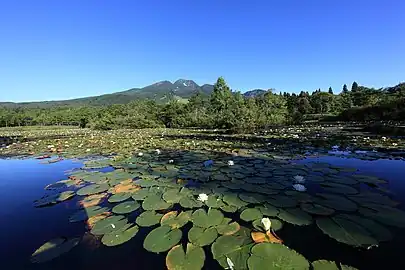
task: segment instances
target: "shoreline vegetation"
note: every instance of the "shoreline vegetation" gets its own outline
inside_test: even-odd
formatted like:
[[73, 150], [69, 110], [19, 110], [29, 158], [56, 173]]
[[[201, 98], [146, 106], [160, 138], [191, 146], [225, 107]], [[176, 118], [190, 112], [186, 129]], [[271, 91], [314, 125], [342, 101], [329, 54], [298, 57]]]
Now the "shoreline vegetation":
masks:
[[[372, 123], [382, 121], [384, 128], [379, 129], [389, 133], [389, 128], [393, 126], [396, 134], [403, 133], [399, 127], [405, 119], [405, 82], [392, 87], [377, 89], [361, 86], [354, 82], [350, 91], [345, 84], [338, 95], [330, 88], [325, 92], [319, 89], [311, 93], [302, 91], [298, 94], [278, 93], [274, 90], [264, 91], [258, 91], [251, 95], [246, 96], [238, 92], [232, 92], [221, 76], [215, 84], [211, 93], [203, 92], [197, 92], [188, 99], [180, 99], [174, 95], [168, 97], [168, 101], [162, 104], [159, 100], [149, 99], [142, 99], [134, 100], [126, 104], [118, 104], [95, 106], [80, 104], [76, 106], [57, 106], [46, 108], [39, 106], [35, 108], [18, 106], [11, 108], [0, 105], [0, 127], [49, 126], [62, 126], [61, 129], [67, 129], [63, 126], [86, 127], [97, 130], [156, 128], [181, 128], [224, 129], [232, 133], [258, 132], [276, 126], [297, 125], [305, 123], [328, 123], [351, 122]], [[390, 121], [396, 122], [391, 125]]]

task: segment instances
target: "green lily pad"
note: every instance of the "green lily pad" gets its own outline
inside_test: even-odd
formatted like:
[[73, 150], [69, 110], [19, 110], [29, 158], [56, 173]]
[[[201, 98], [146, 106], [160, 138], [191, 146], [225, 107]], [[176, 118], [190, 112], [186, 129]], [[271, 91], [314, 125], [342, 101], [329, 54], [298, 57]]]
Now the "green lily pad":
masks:
[[352, 177], [359, 181], [360, 182], [365, 183], [378, 185], [379, 184], [385, 184], [388, 182], [384, 180], [374, 176], [363, 175], [355, 174]]
[[298, 203], [298, 202], [292, 198], [291, 198], [287, 196], [277, 195], [275, 195], [267, 198], [267, 202], [276, 207], [284, 207], [282, 208], [295, 207]]
[[203, 206], [203, 203], [200, 201], [199, 201], [192, 197], [188, 196], [184, 197], [182, 197], [179, 202], [182, 207], [191, 209], [192, 208], [198, 208]]
[[92, 235], [102, 235], [106, 234], [111, 233], [120, 229], [125, 226], [128, 222], [127, 218], [124, 217], [126, 216], [117, 215], [119, 216], [111, 216], [96, 222], [91, 231]]
[[363, 207], [359, 209], [360, 213], [365, 216], [373, 219], [384, 224], [400, 228], [405, 228], [405, 212], [399, 209], [394, 208], [389, 206], [377, 204], [373, 204], [362, 204]]
[[369, 232], [370, 232], [373, 237], [379, 241], [388, 241], [392, 239], [392, 235], [390, 231], [386, 228], [378, 223], [374, 221], [357, 215], [345, 214], [340, 214], [336, 217], [344, 218], [356, 223], [360, 225], [364, 228]]
[[208, 207], [215, 208], [219, 208], [224, 205], [225, 205], [221, 198], [218, 196], [214, 195], [210, 195], [209, 197], [208, 195], [208, 199], [205, 203]]
[[157, 194], [151, 194], [147, 197], [146, 197], [142, 204], [142, 208], [145, 210], [164, 210], [170, 208], [172, 205], [163, 200], [162, 196]]
[[125, 214], [130, 213], [136, 210], [140, 207], [140, 204], [136, 201], [127, 201], [129, 202], [124, 202], [117, 205], [112, 208], [112, 212], [116, 214]]
[[116, 231], [104, 235], [101, 240], [102, 243], [107, 246], [115, 246], [120, 245], [128, 241], [134, 237], [137, 233], [139, 231], [139, 227], [135, 225], [131, 224], [127, 224], [127, 225], [120, 229]]
[[266, 204], [255, 207], [260, 210], [261, 213], [265, 216], [271, 217], [273, 216], [277, 216], [279, 212], [279, 210], [275, 207], [273, 205], [269, 204], [266, 203]]
[[338, 217], [324, 218], [317, 218], [316, 222], [319, 228], [326, 234], [338, 241], [349, 245], [356, 246], [366, 246], [366, 247], [378, 244], [378, 241], [374, 239], [368, 231], [358, 224], [346, 219]]
[[34, 206], [37, 207], [42, 207], [44, 206], [56, 204], [67, 200], [75, 196], [75, 192], [73, 191], [66, 191], [59, 193], [45, 196], [38, 200], [34, 201]]
[[145, 188], [143, 188], [139, 190], [130, 194], [132, 194], [132, 199], [137, 200], [144, 200], [149, 194], [150, 196], [150, 192], [149, 189]]
[[126, 200], [131, 197], [131, 195], [133, 194], [124, 192], [122, 193], [118, 193], [111, 196], [108, 200], [108, 202], [113, 203], [121, 202]]
[[321, 185], [324, 190], [328, 192], [334, 193], [345, 194], [357, 194], [358, 192], [358, 190], [352, 187], [347, 185], [330, 182], [323, 182], [325, 183], [321, 183]]
[[240, 218], [245, 221], [252, 221], [256, 219], [261, 219], [262, 217], [262, 213], [259, 209], [253, 208], [247, 208], [249, 209], [245, 209], [240, 215]]
[[293, 209], [280, 209], [280, 211], [278, 215], [279, 218], [287, 222], [292, 224], [301, 226], [304, 225], [310, 225], [312, 222], [312, 218], [310, 215], [303, 211], [297, 208]]
[[153, 178], [149, 178], [142, 176], [142, 179], [137, 179], [139, 180], [134, 181], [134, 184], [138, 185], [144, 188], [146, 187], [159, 186], [158, 181], [154, 180]]
[[224, 235], [231, 235], [239, 231], [240, 230], [240, 226], [236, 221], [234, 222], [230, 222], [233, 221], [229, 218], [224, 218], [221, 224], [216, 226], [215, 228], [216, 228], [219, 234]]
[[317, 195], [322, 197], [325, 199], [318, 199], [317, 198], [316, 203], [336, 210], [345, 211], [356, 211], [358, 208], [356, 204], [352, 201], [343, 196], [339, 195], [323, 193], [317, 193]]
[[309, 269], [309, 263], [303, 256], [291, 249], [286, 246], [280, 244], [272, 243], [260, 243], [253, 246], [251, 250], [252, 255], [248, 258], [248, 265], [249, 269], [261, 270], [262, 269], [291, 269], [300, 270]]
[[110, 209], [106, 207], [102, 207], [95, 205], [97, 206], [92, 206], [78, 211], [69, 217], [69, 222], [73, 222], [84, 221], [94, 216], [107, 212], [109, 212]]
[[160, 222], [162, 226], [165, 225], [169, 226], [173, 229], [178, 228], [180, 228], [187, 224], [190, 220], [192, 211], [190, 210], [191, 211], [186, 211], [178, 213], [177, 211], [172, 211], [167, 213], [162, 217]]
[[49, 261], [62, 255], [63, 254], [68, 252], [73, 248], [80, 242], [80, 238], [74, 238], [70, 239], [64, 238], [56, 238], [47, 242], [37, 249], [31, 256], [31, 262], [36, 263], [41, 263]]
[[164, 252], [170, 249], [174, 246], [178, 244], [182, 236], [182, 232], [178, 229], [173, 229], [169, 226], [161, 226], [156, 228], [149, 233], [144, 240], [143, 247], [147, 250], [151, 252], [157, 253]]
[[261, 203], [265, 201], [266, 199], [266, 197], [260, 194], [254, 193], [250, 193], [244, 192], [246, 193], [239, 193], [238, 195], [241, 200], [246, 202], [249, 203]]
[[229, 268], [227, 261], [227, 257], [231, 260], [234, 265], [234, 269], [247, 269], [247, 260], [250, 255], [250, 250], [253, 245], [250, 236], [244, 233], [240, 235], [235, 234], [233, 235], [224, 235], [219, 237], [211, 246], [211, 250], [214, 259], [216, 259], [223, 268]]
[[226, 204], [231, 205], [238, 207], [238, 209], [247, 205], [248, 205], [248, 203], [244, 201], [243, 201], [239, 198], [237, 194], [233, 193], [228, 193], [224, 195], [222, 199]]
[[142, 213], [137, 217], [136, 222], [139, 226], [144, 227], [149, 227], [158, 224], [163, 216], [163, 214], [156, 213], [155, 211], [146, 211]]
[[370, 203], [381, 204], [389, 206], [394, 206], [398, 205], [398, 202], [393, 201], [391, 198], [385, 195], [379, 193], [373, 192], [362, 191], [361, 193], [355, 195], [351, 195], [347, 197], [361, 205], [364, 204]]
[[[283, 222], [278, 219], [272, 218], [270, 218], [271, 224], [271, 229], [275, 231], [281, 230], [283, 226]], [[261, 219], [257, 219], [252, 222], [253, 227], [257, 230], [260, 231], [265, 232], [265, 229], [261, 221]]]
[[216, 228], [212, 227], [208, 228], [203, 228], [195, 226], [193, 226], [188, 233], [188, 237], [189, 241], [195, 245], [200, 247], [208, 245], [215, 241], [215, 240], [218, 236], [218, 232], [217, 232]]
[[323, 260], [319, 260], [312, 262], [312, 266], [314, 270], [339, 270], [335, 262], [331, 261]]
[[322, 215], [326, 216], [331, 215], [335, 212], [335, 210], [318, 204], [307, 203], [303, 203], [302, 205], [301, 203], [301, 209], [306, 212], [315, 215]]
[[224, 204], [219, 208], [225, 212], [231, 213], [235, 213], [238, 209], [238, 207], [233, 205], [230, 205]]
[[205, 259], [205, 255], [204, 251], [201, 247], [188, 243], [185, 253], [181, 245], [174, 246], [168, 253], [166, 257], [166, 266], [168, 270], [199, 270], [203, 268]]
[[207, 228], [219, 225], [221, 224], [224, 218], [222, 212], [216, 209], [212, 208], [209, 208], [208, 213], [203, 209], [199, 209], [195, 211], [192, 215], [191, 219], [195, 227], [196, 226], [204, 228]]
[[168, 203], [172, 204], [179, 203], [180, 199], [182, 198], [182, 194], [180, 193], [179, 189], [169, 189], [162, 196], [164, 200]]
[[87, 186], [80, 189], [76, 192], [76, 194], [82, 196], [86, 195], [90, 195], [94, 194], [101, 193], [108, 190], [109, 189], [109, 185], [107, 184], [94, 184]]
[[358, 270], [358, 269], [354, 267], [341, 264], [340, 263], [341, 270]]

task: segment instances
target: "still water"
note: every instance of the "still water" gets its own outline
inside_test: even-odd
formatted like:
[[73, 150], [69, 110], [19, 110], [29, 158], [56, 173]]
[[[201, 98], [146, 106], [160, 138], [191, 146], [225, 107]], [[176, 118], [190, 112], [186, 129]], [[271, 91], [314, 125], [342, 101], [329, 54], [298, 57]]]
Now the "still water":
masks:
[[[67, 160], [52, 164], [42, 164], [37, 160], [28, 159], [22, 160], [13, 159], [5, 160], [0, 159], [0, 251], [1, 269], [13, 270], [24, 269], [50, 269], [54, 270], [75, 269], [165, 269], [165, 255], [154, 254], [144, 250], [142, 245], [143, 240], [150, 229], [141, 229], [137, 235], [127, 243], [116, 247], [105, 247], [87, 233], [83, 223], [69, 223], [68, 217], [77, 211], [77, 200], [73, 199], [51, 207], [34, 208], [32, 202], [45, 194], [44, 187], [49, 184], [66, 178], [65, 172], [73, 169], [82, 167], [82, 162]], [[405, 230], [393, 230], [394, 239], [387, 243], [381, 243], [378, 248], [363, 250], [339, 243], [325, 235], [315, 225], [300, 227], [286, 224], [278, 234], [284, 240], [286, 245], [302, 254], [310, 261], [321, 259], [333, 260], [362, 269], [384, 269], [394, 265], [396, 269], [405, 269], [405, 260], [403, 256], [403, 246], [405, 242]], [[317, 161], [326, 162], [334, 165], [354, 167], [365, 173], [377, 176], [389, 181], [387, 188], [393, 193], [393, 198], [401, 203], [400, 208], [404, 209], [405, 201], [405, 161], [387, 160], [367, 161], [334, 157], [321, 157], [297, 161], [297, 163], [304, 163], [310, 161]], [[61, 236], [71, 237], [83, 236], [83, 240], [77, 247], [53, 261], [41, 264], [30, 264], [30, 257], [33, 252], [46, 241]], [[219, 265], [213, 259], [207, 246], [205, 250], [207, 257], [204, 269], [219, 269]]]

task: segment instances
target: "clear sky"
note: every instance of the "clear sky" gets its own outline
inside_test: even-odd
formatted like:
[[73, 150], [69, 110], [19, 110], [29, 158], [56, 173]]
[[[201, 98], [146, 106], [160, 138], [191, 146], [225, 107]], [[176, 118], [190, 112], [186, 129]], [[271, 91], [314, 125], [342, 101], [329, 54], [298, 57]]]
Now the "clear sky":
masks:
[[355, 79], [361, 85], [377, 87], [394, 85], [405, 80], [405, 0], [265, 0], [261, 1], [251, 0], [72, 0], [65, 1], [45, 0], [5, 0], [0, 2], [0, 101], [27, 101], [64, 99], [109, 93], [148, 85], [161, 80], [191, 79], [201, 84], [214, 82], [218, 76], [223, 76], [233, 89], [244, 91], [257, 88], [273, 88], [283, 91], [298, 92], [302, 90], [312, 91], [318, 88], [327, 89], [330, 85], [337, 92], [345, 82], [349, 87]]

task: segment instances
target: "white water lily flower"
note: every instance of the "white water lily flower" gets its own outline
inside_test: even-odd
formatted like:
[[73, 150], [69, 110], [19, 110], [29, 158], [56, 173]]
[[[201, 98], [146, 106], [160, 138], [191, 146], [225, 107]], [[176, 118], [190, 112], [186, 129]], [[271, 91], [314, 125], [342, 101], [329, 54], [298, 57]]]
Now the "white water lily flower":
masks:
[[392, 143], [393, 146], [397, 146], [399, 144], [395, 143]]
[[161, 152], [159, 149], [155, 149], [155, 152], [159, 155]]
[[225, 269], [235, 270], [234, 269], [234, 264], [231, 260], [230, 258], [226, 257], [227, 265], [228, 263], [228, 268]]
[[234, 161], [230, 160], [229, 159], [228, 164], [229, 166], [233, 166], [234, 165]]
[[111, 224], [111, 227], [115, 229], [116, 228], [114, 224]]
[[305, 182], [305, 178], [304, 177], [300, 175], [296, 175], [295, 177], [294, 175], [294, 181], [298, 183], [304, 183]]
[[305, 186], [301, 184], [294, 184], [293, 187], [296, 191], [303, 192], [305, 192], [307, 190]]
[[204, 193], [200, 193], [202, 194], [199, 194], [197, 200], [202, 201], [200, 202], [204, 202], [208, 200], [208, 195]]
[[335, 150], [339, 149], [339, 146], [337, 145], [335, 145], [331, 147], [333, 148], [331, 149]]
[[141, 151], [139, 154], [138, 152], [138, 156], [141, 156], [139, 157], [143, 156], [143, 154]]
[[270, 230], [271, 226], [271, 222], [269, 218], [262, 218], [261, 220], [261, 224], [262, 223], [264, 227], [266, 232]]
[[383, 136], [382, 139], [383, 140], [385, 141], [387, 138]]
[[170, 161], [169, 159], [169, 162], [170, 164], [175, 162], [174, 161], [172, 158]]

